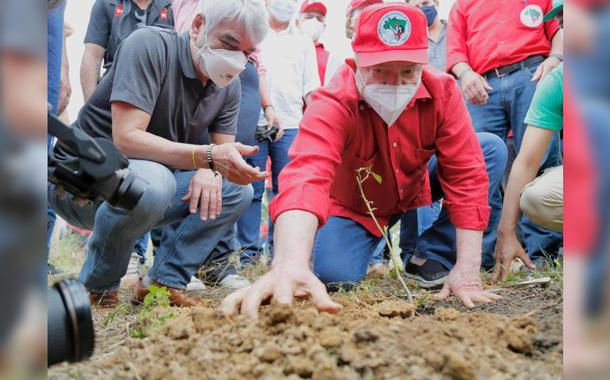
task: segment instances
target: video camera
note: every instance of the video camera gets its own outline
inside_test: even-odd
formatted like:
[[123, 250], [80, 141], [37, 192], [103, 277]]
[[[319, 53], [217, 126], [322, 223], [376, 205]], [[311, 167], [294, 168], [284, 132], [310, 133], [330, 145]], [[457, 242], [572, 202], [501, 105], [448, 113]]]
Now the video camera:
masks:
[[273, 142], [275, 141], [279, 132], [279, 125], [275, 122], [272, 127], [268, 129], [266, 125], [262, 125], [257, 127], [256, 134], [256, 138], [258, 142], [265, 142], [263, 141]]
[[[56, 186], [60, 186], [75, 196], [94, 202], [100, 199], [115, 207], [131, 210], [135, 207], [148, 184], [128, 169], [129, 162], [109, 140], [92, 138], [78, 128], [70, 128], [53, 116], [48, 115], [48, 132], [58, 138], [57, 143], [48, 158], [48, 180]], [[66, 361], [77, 362], [89, 358], [93, 352], [95, 339], [94, 329], [88, 293], [84, 286], [76, 280], [62, 280], [48, 290], [48, 366]]]

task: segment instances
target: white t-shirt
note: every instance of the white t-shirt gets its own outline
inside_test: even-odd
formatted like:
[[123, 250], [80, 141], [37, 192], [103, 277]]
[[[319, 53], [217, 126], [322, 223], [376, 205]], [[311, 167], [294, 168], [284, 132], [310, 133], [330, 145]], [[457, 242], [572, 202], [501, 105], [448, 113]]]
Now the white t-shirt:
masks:
[[260, 61], [266, 70], [265, 78], [267, 83], [271, 101], [282, 126], [286, 129], [294, 129], [298, 128], [303, 115], [304, 98], [311, 92], [320, 87], [320, 83], [315, 48], [312, 39], [296, 31], [292, 26], [279, 33], [271, 30], [266, 38], [260, 45]]

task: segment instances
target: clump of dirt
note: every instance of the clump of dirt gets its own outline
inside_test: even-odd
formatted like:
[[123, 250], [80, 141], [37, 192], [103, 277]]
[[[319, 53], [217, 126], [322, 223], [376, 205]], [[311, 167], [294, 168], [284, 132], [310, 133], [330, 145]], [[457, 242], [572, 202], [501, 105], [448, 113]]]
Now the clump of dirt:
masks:
[[[275, 305], [263, 307], [258, 322], [252, 322], [241, 316], [231, 319], [225, 318], [212, 308], [195, 308], [187, 311], [145, 340], [130, 339], [118, 351], [87, 366], [87, 378], [183, 380], [188, 379], [312, 379], [316, 380], [397, 379], [555, 379], [561, 377], [561, 350], [549, 340], [541, 339], [549, 332], [540, 330], [536, 314], [503, 315], [479, 311], [469, 312], [457, 306], [431, 306], [424, 315], [416, 315], [415, 307], [395, 298], [367, 294], [363, 296], [335, 296], [345, 309], [338, 315], [319, 313], [309, 304], [299, 303], [291, 307]], [[561, 325], [561, 309], [549, 314]], [[560, 335], [547, 337], [560, 343]]]

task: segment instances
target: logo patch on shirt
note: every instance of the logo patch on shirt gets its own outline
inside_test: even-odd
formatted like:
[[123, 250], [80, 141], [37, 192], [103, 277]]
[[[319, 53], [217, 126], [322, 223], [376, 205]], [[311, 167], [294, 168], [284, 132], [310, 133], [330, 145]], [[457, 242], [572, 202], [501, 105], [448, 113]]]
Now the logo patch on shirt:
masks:
[[163, 8], [160, 13], [160, 18], [163, 20], [167, 20], [169, 15], [167, 8]]
[[543, 22], [543, 18], [544, 14], [543, 11], [539, 5], [529, 5], [523, 9], [520, 15], [520, 19], [523, 24], [528, 27], [533, 28], [540, 26]]
[[115, 8], [114, 16], [117, 17], [121, 17], [123, 14], [123, 6], [121, 5], [117, 5]]
[[383, 16], [380, 20], [378, 26], [378, 35], [382, 42], [389, 46], [398, 46], [404, 44], [409, 38], [411, 34], [411, 23], [408, 17], [404, 13], [397, 11], [392, 11]]

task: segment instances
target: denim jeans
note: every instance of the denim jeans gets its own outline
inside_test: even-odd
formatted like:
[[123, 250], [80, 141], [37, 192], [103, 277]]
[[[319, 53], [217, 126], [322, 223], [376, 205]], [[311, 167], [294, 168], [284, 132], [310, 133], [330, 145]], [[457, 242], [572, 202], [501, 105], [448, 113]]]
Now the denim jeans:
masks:
[[148, 232], [140, 238], [136, 243], [134, 247], [133, 252], [137, 254], [139, 256], [140, 262], [143, 265], [146, 261], [146, 255], [148, 248], [149, 241], [151, 236], [151, 232]]
[[72, 224], [93, 231], [88, 248], [88, 254], [80, 274], [80, 279], [91, 293], [118, 290], [121, 277], [126, 273], [131, 251], [137, 240], [153, 228], [175, 223], [180, 223], [170, 237], [165, 235], [147, 276], [164, 285], [175, 288], [184, 289], [194, 274], [208, 260], [219, 241], [232, 232], [234, 224], [250, 203], [252, 198], [252, 186], [239, 186], [224, 180], [222, 191], [222, 214], [215, 220], [202, 221], [198, 214], [189, 214], [189, 204], [181, 200], [186, 194], [195, 171], [171, 171], [163, 165], [154, 162], [138, 160], [130, 160], [130, 169], [149, 184], [133, 211], [127, 211], [114, 208], [104, 202], [98, 202], [94, 205], [79, 206], [69, 197], [64, 200], [59, 199], [52, 185], [49, 186], [49, 202], [58, 214]]
[[[252, 184], [254, 191], [254, 197], [250, 206], [239, 220], [237, 224], [237, 237], [243, 251], [243, 257], [244, 261], [248, 261], [261, 253], [260, 229], [262, 214], [261, 208], [263, 195], [265, 190], [265, 181], [257, 181]], [[269, 202], [279, 190], [279, 176], [284, 167], [290, 162], [288, 152], [292, 144], [298, 133], [298, 129], [286, 129], [283, 137], [277, 142], [272, 143], [268, 142], [259, 143], [259, 152], [254, 156], [245, 159], [252, 167], [266, 168], [267, 158], [270, 157], [271, 161], [273, 193], [270, 197]], [[272, 247], [273, 226], [270, 220], [269, 225], [269, 247]]]
[[[497, 135], [506, 141], [509, 132], [512, 128], [516, 152], [519, 152], [526, 128], [525, 119], [538, 83], [531, 80], [539, 64], [535, 64], [500, 78], [494, 78], [487, 80], [493, 89], [489, 94], [489, 99], [486, 105], [475, 105], [467, 102], [468, 109], [472, 118], [474, 127], [477, 132], [489, 132]], [[520, 228], [528, 253], [532, 259], [543, 257], [547, 253], [556, 252], [561, 244], [562, 238], [561, 234], [538, 226], [527, 218], [523, 217], [520, 224]], [[557, 132], [548, 149], [541, 167], [540, 172], [548, 168], [561, 165], [562, 161], [560, 147], [560, 139], [559, 132]], [[494, 219], [500, 217], [503, 196], [499, 187], [494, 194], [490, 202]]]
[[[381, 239], [370, 233], [362, 226], [356, 222], [346, 218], [336, 217], [331, 217], [326, 224], [318, 232], [313, 251], [313, 264], [314, 272], [325, 284], [334, 283], [355, 282], [361, 280], [366, 275], [370, 261], [379, 245]], [[443, 208], [437, 220], [419, 238], [415, 237], [416, 241], [416, 253], [418, 257], [437, 260], [451, 269], [456, 261], [456, 237], [455, 228], [450, 222], [446, 208]], [[500, 138], [488, 133], [477, 133], [482, 148], [489, 177], [489, 191], [490, 195], [499, 187], [506, 164], [507, 154], [506, 146]], [[429, 171], [433, 200], [439, 200], [443, 195], [437, 175], [437, 161], [434, 157], [429, 164]], [[498, 221], [491, 222], [483, 237], [483, 248], [492, 245], [490, 238], [494, 237]], [[409, 215], [412, 228], [407, 230], [417, 232], [417, 211], [413, 210], [404, 215]], [[391, 220], [390, 225], [396, 223], [403, 215], [399, 214]], [[349, 239], [344, 238], [349, 235]]]

